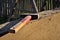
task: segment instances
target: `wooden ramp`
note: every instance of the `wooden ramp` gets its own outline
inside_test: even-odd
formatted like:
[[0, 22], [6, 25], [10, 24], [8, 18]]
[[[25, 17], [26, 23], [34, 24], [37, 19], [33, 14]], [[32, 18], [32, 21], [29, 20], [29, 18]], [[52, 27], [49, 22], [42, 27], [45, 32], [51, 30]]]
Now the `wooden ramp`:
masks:
[[[27, 25], [23, 27], [25, 28], [23, 28], [18, 32], [16, 34], [8, 33], [8, 34], [1, 37], [0, 36], [0, 40], [60, 40], [60, 13], [56, 13], [55, 15], [44, 18], [37, 20], [32, 21]], [[44, 13], [45, 13], [45, 12], [44, 11]]]
[[0, 25], [0, 35], [2, 35], [9, 31], [11, 27], [18, 23], [20, 20], [21, 19], [19, 19], [14, 21], [3, 23], [5, 24]]
[[[11, 28], [18, 23], [20, 23], [18, 22], [22, 20], [20, 19], [13, 21], [5, 23], [5, 24], [0, 25], [0, 35], [5, 33], [6, 32], [10, 31], [10, 27]], [[56, 11], [52, 10], [54, 11], [50, 10], [48, 11], [44, 11], [39, 13], [40, 15], [39, 14], [40, 18], [43, 17], [41, 18], [49, 16], [56, 13], [60, 12], [60, 10], [54, 10]], [[2, 25], [3, 25], [3, 26], [2, 27]]]
[[2, 27], [1, 25], [0, 31], [0, 35], [2, 35], [6, 33], [7, 32], [13, 32], [13, 33], [17, 32], [25, 25], [31, 20], [31, 16], [26, 16], [25, 18], [19, 19], [15, 21], [5, 23], [5, 25], [4, 23]]

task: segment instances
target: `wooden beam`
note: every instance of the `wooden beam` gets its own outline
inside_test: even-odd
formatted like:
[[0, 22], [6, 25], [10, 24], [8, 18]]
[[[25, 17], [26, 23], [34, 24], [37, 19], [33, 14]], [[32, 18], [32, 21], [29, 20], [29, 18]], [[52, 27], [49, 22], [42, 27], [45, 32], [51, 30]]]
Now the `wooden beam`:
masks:
[[31, 16], [26, 16], [25, 18], [21, 20], [21, 21], [11, 28], [10, 27], [10, 31], [8, 32], [12, 33], [15, 33], [19, 31], [19, 30], [31, 20]]
[[35, 0], [30, 0], [30, 4], [31, 2], [32, 7], [34, 10], [34, 12], [38, 13], [38, 10]]
[[37, 14], [38, 12], [38, 10], [35, 0], [33, 0], [33, 3], [35, 7]]

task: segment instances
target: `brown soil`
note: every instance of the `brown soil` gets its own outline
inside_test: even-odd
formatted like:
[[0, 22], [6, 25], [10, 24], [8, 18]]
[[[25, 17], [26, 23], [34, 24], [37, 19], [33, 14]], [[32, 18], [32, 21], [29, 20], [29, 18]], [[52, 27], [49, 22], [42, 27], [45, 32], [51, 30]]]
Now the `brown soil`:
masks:
[[38, 20], [34, 20], [32, 21], [21, 29], [20, 31], [15, 34], [9, 33], [1, 37], [0, 36], [0, 40], [60, 40], [60, 13], [56, 14], [55, 15], [44, 18]]

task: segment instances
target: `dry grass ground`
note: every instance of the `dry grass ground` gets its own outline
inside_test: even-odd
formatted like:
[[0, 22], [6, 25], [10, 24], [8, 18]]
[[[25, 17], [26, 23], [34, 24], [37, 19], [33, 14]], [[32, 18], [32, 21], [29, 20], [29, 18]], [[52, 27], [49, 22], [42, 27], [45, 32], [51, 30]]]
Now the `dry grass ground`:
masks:
[[44, 18], [37, 20], [32, 21], [28, 24], [23, 27], [20, 31], [15, 34], [9, 33], [1, 37], [0, 36], [0, 40], [60, 40], [60, 13], [56, 14], [55, 15]]

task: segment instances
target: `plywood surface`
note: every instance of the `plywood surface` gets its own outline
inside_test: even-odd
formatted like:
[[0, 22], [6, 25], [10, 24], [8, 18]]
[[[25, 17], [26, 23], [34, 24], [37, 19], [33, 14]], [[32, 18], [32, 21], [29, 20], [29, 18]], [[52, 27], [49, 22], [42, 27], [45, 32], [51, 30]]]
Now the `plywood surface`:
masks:
[[28, 24], [23, 27], [20, 31], [15, 34], [9, 33], [1, 37], [0, 36], [0, 40], [60, 40], [60, 13], [57, 13], [57, 14], [44, 18], [38, 20], [34, 20], [32, 21]]

